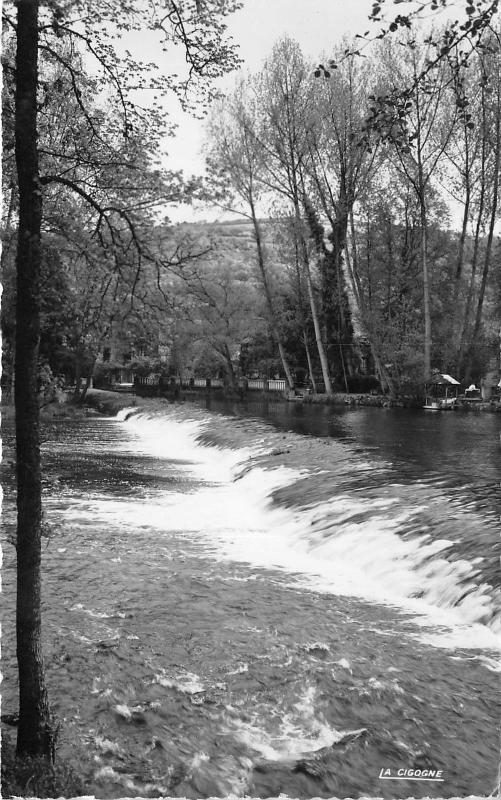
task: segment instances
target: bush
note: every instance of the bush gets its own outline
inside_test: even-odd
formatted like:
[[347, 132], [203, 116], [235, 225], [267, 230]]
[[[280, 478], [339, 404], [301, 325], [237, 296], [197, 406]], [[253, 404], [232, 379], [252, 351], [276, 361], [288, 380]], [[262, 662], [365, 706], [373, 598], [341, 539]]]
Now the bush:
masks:
[[127, 365], [129, 369], [131, 369], [133, 373], [139, 377], [147, 377], [152, 373], [159, 373], [163, 374], [167, 372], [167, 365], [157, 358], [135, 358]]
[[356, 373], [353, 375], [347, 378], [348, 388], [350, 393], [360, 393], [381, 392], [381, 387], [379, 381], [375, 375], [365, 375]]
[[62, 387], [63, 381], [60, 377], [54, 375], [47, 361], [42, 361], [39, 363], [38, 376], [38, 394], [39, 404], [43, 406], [58, 399], [58, 393]]
[[94, 385], [98, 388], [109, 388], [113, 381], [114, 373], [117, 368], [116, 364], [112, 362], [100, 362], [95, 366], [93, 375], [94, 379]]
[[30, 757], [16, 758], [14, 744], [3, 735], [2, 740], [1, 785], [1, 795], [4, 799], [15, 796], [20, 797], [28, 797], [49, 798], [78, 796], [84, 794], [84, 784], [71, 765], [56, 759], [56, 763], [52, 764], [46, 759], [42, 757]]

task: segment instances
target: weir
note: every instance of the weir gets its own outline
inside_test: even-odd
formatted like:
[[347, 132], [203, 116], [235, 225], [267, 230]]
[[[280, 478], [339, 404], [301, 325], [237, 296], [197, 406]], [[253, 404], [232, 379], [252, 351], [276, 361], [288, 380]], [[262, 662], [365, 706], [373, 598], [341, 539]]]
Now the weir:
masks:
[[[450, 475], [416, 475], [412, 482], [398, 473], [398, 466], [369, 452], [362, 452], [351, 443], [337, 439], [306, 440], [290, 431], [286, 435], [287, 450], [283, 446], [283, 434], [270, 427], [263, 432], [262, 423], [247, 424], [243, 435], [243, 423], [200, 411], [152, 414], [120, 412], [118, 420], [128, 417], [126, 425], [135, 436], [139, 451], [153, 455], [185, 459], [187, 471], [214, 485], [195, 494], [170, 500], [169, 517], [174, 527], [187, 525], [208, 537], [220, 557], [266, 567], [271, 565], [301, 576], [305, 584], [319, 591], [391, 603], [418, 614], [431, 625], [446, 625], [464, 646], [496, 646], [501, 629], [501, 609], [499, 586], [491, 566], [499, 549], [498, 524], [493, 512], [480, 511], [485, 499], [468, 497], [463, 483], [453, 485]], [[197, 522], [189, 508], [193, 506], [200, 515]]]

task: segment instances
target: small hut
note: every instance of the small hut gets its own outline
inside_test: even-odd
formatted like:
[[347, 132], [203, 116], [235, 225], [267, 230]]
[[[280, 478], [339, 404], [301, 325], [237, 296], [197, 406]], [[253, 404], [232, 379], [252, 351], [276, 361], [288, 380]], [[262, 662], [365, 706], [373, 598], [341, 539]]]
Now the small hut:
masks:
[[425, 409], [435, 411], [452, 409], [456, 403], [460, 386], [460, 382], [449, 375], [444, 373], [436, 373], [425, 383]]

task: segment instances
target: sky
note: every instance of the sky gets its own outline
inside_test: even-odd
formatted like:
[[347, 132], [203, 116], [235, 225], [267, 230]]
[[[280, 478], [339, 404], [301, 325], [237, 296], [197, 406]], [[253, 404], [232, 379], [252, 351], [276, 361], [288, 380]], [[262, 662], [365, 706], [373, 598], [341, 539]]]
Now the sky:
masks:
[[[239, 55], [244, 61], [243, 70], [247, 72], [257, 71], [268, 56], [276, 40], [286, 33], [298, 41], [306, 57], [317, 59], [322, 53], [329, 55], [334, 46], [344, 37], [375, 29], [368, 19], [372, 6], [372, 0], [244, 0], [243, 8], [227, 18], [228, 30], [239, 48]], [[166, 140], [164, 165], [172, 169], [182, 169], [186, 175], [203, 174], [204, 122], [181, 111], [177, 100], [174, 96], [168, 107], [171, 118], [178, 126], [176, 137]], [[162, 69], [183, 73], [183, 54], [165, 56], [152, 40], [145, 39], [144, 34], [137, 34], [131, 50], [142, 51], [147, 58], [159, 64]], [[181, 207], [177, 209], [170, 207], [167, 213], [173, 222], [217, 218], [216, 212], [201, 208]], [[236, 79], [234, 73], [223, 79], [219, 88], [230, 90]], [[399, 9], [389, 4], [389, 11], [394, 15]], [[461, 4], [464, 0], [455, 0], [454, 4]]]
[[[372, 4], [370, 0], [304, 0], [246, 0], [243, 8], [228, 18], [228, 30], [239, 47], [239, 55], [244, 61], [243, 70], [248, 71], [257, 71], [268, 56], [276, 40], [286, 33], [298, 41], [307, 57], [318, 58], [323, 51], [328, 52], [345, 34], [363, 32], [368, 28], [368, 16]], [[176, 117], [181, 127], [177, 141], [168, 144], [171, 155], [169, 163], [182, 164], [187, 171], [202, 167], [203, 158], [200, 152], [203, 141], [203, 123], [178, 113]], [[222, 84], [230, 88], [235, 81], [235, 73], [226, 77]]]

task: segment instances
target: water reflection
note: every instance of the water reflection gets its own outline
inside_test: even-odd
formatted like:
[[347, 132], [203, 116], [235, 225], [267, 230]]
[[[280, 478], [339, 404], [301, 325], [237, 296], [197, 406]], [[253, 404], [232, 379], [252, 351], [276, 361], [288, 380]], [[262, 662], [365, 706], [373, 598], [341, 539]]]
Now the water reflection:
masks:
[[490, 501], [495, 500], [499, 509], [500, 494], [492, 498], [492, 481], [498, 483], [501, 472], [501, 448], [499, 442], [501, 419], [496, 414], [454, 412], [438, 414], [427, 413], [420, 409], [386, 409], [365, 407], [310, 405], [265, 400], [230, 403], [210, 398], [203, 401], [206, 408], [240, 417], [255, 417], [267, 420], [277, 428], [311, 436], [328, 437], [355, 443], [369, 449], [382, 459], [390, 461], [408, 479], [427, 479], [434, 477], [443, 479], [451, 486], [469, 483], [480, 488], [486, 486]]

